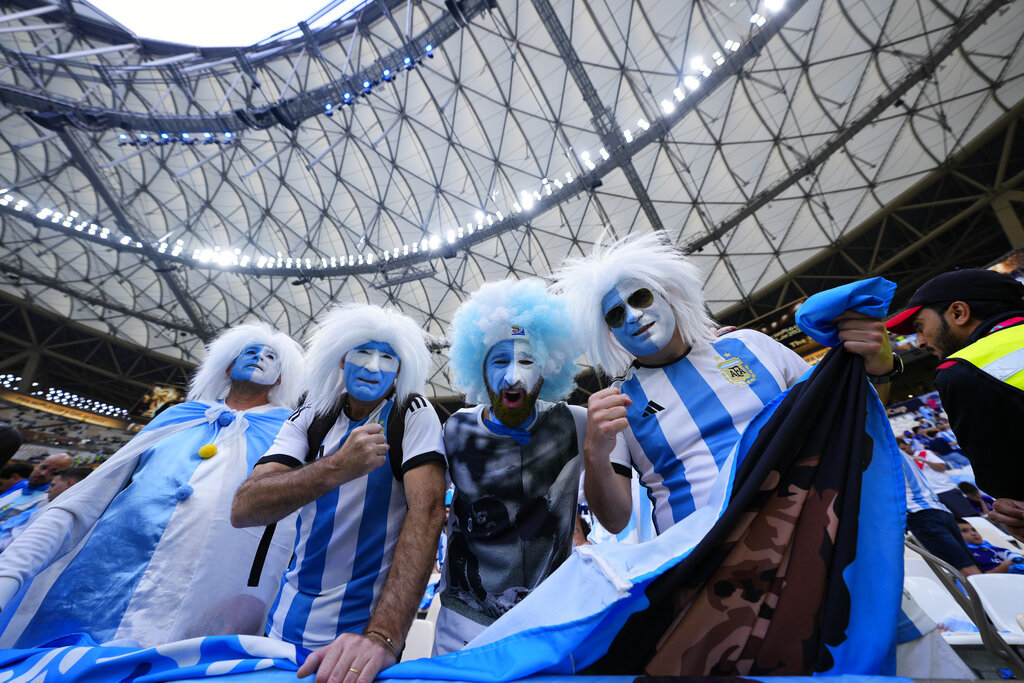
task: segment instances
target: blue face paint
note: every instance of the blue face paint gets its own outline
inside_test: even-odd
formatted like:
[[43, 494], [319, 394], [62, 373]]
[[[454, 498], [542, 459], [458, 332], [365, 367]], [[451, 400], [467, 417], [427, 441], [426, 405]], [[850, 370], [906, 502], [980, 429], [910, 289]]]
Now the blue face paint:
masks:
[[529, 419], [532, 414], [541, 383], [540, 366], [534, 361], [528, 340], [517, 340], [498, 341], [488, 352], [485, 358], [483, 370], [493, 413], [502, 424], [514, 427]]
[[263, 385], [272, 385], [278, 381], [281, 371], [281, 360], [276, 352], [270, 346], [255, 344], [246, 347], [234, 361], [229, 371], [229, 376], [232, 380], [247, 381]]
[[356, 347], [346, 353], [344, 357], [343, 373], [347, 392], [354, 398], [366, 402], [376, 401], [386, 395], [394, 384], [400, 365], [400, 359], [392, 347], [384, 342], [372, 341]]
[[[633, 278], [629, 278], [620, 282], [602, 297], [602, 311], [614, 336], [624, 349], [639, 358], [655, 354], [669, 344], [675, 331], [675, 317], [671, 307], [664, 298], [641, 281]], [[609, 319], [621, 324], [613, 326]]]

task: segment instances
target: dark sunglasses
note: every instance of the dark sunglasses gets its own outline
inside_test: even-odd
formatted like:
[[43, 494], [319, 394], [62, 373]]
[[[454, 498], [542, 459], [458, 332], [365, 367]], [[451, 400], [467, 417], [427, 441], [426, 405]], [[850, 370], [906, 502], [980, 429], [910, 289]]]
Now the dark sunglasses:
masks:
[[[635, 291], [628, 297], [626, 302], [630, 307], [638, 309], [644, 309], [650, 307], [653, 303], [654, 299], [654, 295], [652, 291], [646, 288], [642, 288]], [[624, 324], [626, 312], [624, 306], [620, 304], [613, 307], [606, 312], [604, 318], [607, 325], [611, 328], [615, 329], [620, 327]]]

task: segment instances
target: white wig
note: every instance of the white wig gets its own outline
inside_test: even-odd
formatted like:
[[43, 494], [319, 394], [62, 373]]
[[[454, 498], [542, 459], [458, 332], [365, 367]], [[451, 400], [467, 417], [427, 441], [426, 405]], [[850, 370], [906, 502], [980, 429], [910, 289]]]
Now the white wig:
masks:
[[207, 345], [205, 358], [191, 378], [187, 400], [214, 401], [224, 399], [229, 393], [231, 382], [227, 370], [246, 347], [253, 345], [265, 345], [276, 351], [281, 360], [281, 370], [280, 383], [271, 388], [268, 398], [271, 404], [294, 409], [297, 402], [302, 383], [302, 346], [288, 335], [263, 322], [250, 322], [233, 327], [222, 333]]
[[613, 377], [622, 376], [635, 358], [621, 346], [604, 320], [602, 298], [622, 280], [634, 278], [642, 281], [668, 301], [674, 311], [677, 327], [684, 342], [692, 346], [700, 339], [713, 339], [713, 322], [706, 309], [699, 269], [680, 252], [665, 241], [659, 233], [651, 233], [641, 236], [631, 236], [606, 244], [597, 243], [589, 257], [565, 261], [555, 275], [555, 288], [567, 296], [577, 331], [588, 344], [588, 355], [605, 373]]
[[411, 394], [424, 392], [430, 360], [426, 333], [414, 320], [396, 310], [365, 304], [342, 304], [330, 310], [321, 317], [309, 341], [309, 350], [306, 357], [307, 379], [305, 384], [306, 402], [318, 414], [327, 414], [338, 407], [345, 385], [341, 363], [346, 353], [356, 347], [372, 341], [387, 343], [394, 349], [401, 361], [395, 385], [396, 398], [399, 403]]

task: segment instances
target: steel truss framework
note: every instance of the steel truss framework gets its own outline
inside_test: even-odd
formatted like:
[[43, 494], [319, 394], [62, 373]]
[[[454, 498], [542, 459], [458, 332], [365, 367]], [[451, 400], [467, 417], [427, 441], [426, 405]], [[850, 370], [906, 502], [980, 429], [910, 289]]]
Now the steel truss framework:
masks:
[[896, 303], [905, 300], [925, 281], [937, 273], [963, 267], [983, 267], [1013, 248], [1024, 247], [1024, 229], [1021, 224], [1024, 190], [1024, 103], [1015, 107], [974, 142], [858, 228], [783, 279], [721, 313], [720, 319], [728, 324], [755, 327], [813, 293], [848, 282], [881, 275], [897, 283]]
[[[584, 254], [603, 235], [661, 229], [704, 269], [711, 311], [750, 320], [763, 314], [759, 296], [816, 267], [824, 252], [874, 273], [887, 264], [847, 250], [891, 202], [966, 150], [970, 143], [1024, 100], [1021, 0], [789, 0], [774, 14], [756, 2], [455, 2], [373, 2], [327, 26], [309, 25], [247, 49], [206, 50], [139, 40], [83, 2], [5, 2], [0, 29], [0, 179], [12, 200], [0, 202], [0, 269], [12, 276], [0, 290], [52, 313], [189, 365], [199, 360], [202, 341], [225, 327], [257, 315], [301, 338], [315, 315], [333, 300], [395, 304], [441, 338], [456, 306], [485, 280], [548, 274], [566, 257]], [[159, 143], [120, 147], [116, 125], [158, 134], [202, 133], [202, 126], [235, 131], [231, 144]], [[316, 112], [405, 55], [418, 63], [328, 117]], [[451, 393], [441, 355], [430, 382], [435, 396]], [[924, 244], [930, 223], [915, 222], [914, 240]], [[1009, 221], [1012, 196], [1002, 193], [998, 210]], [[895, 244], [900, 238], [895, 215], [884, 228]], [[937, 246], [960, 230], [951, 228], [930, 240]], [[89, 235], [77, 221], [106, 229]]]
[[0, 295], [0, 374], [15, 374], [22, 378], [18, 388], [24, 393], [32, 393], [35, 383], [44, 390], [51, 387], [130, 409], [136, 404], [153, 384], [185, 386], [191, 368], [187, 364], [165, 357], [159, 357], [143, 349], [126, 344], [124, 340], [98, 334], [93, 330], [42, 312], [31, 303]]

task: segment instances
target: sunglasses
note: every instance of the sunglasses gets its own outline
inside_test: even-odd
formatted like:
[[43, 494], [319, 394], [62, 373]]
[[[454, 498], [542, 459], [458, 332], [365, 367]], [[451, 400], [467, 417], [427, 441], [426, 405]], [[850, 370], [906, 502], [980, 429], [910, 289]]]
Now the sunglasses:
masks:
[[[627, 299], [626, 303], [631, 307], [637, 309], [645, 309], [651, 306], [654, 301], [654, 294], [650, 289], [642, 288], [633, 292]], [[626, 311], [624, 306], [620, 304], [613, 307], [606, 312], [604, 318], [607, 325], [612, 329], [616, 329], [622, 326], [625, 321]]]

